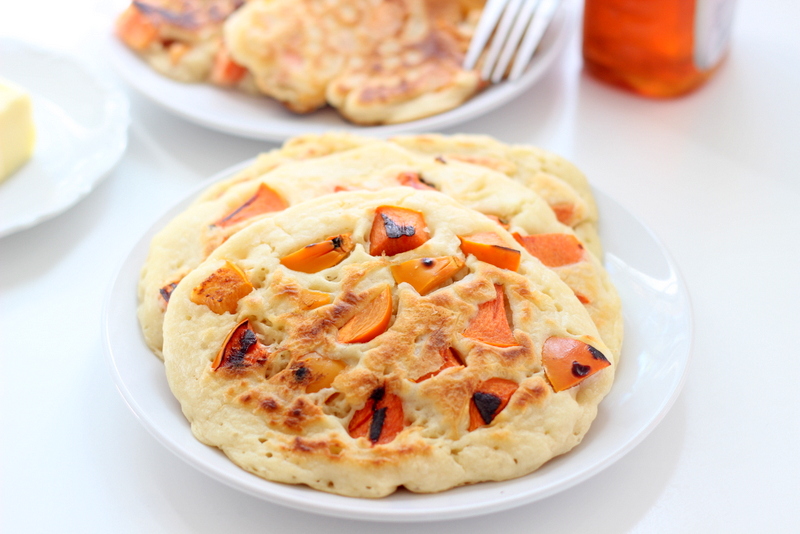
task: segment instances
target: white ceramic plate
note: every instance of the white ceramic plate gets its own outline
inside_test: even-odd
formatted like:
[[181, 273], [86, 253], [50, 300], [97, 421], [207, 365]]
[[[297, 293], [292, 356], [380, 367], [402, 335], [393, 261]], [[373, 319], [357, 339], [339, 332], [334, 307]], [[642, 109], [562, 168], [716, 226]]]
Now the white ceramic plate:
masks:
[[544, 75], [571, 33], [577, 17], [572, 0], [565, 0], [555, 16], [525, 74], [514, 82], [505, 82], [492, 86], [457, 108], [431, 117], [396, 125], [366, 127], [354, 125], [344, 120], [334, 110], [326, 109], [307, 115], [297, 115], [290, 112], [277, 102], [267, 97], [249, 95], [204, 84], [187, 84], [174, 81], [156, 72], [111, 34], [106, 47], [110, 54], [110, 61], [122, 78], [140, 93], [172, 112], [194, 122], [213, 129], [246, 137], [281, 142], [292, 136], [330, 131], [348, 131], [375, 136], [387, 136], [407, 132], [434, 131], [461, 123], [486, 113], [508, 102], [528, 89]]
[[606, 265], [623, 301], [626, 335], [620, 364], [613, 389], [600, 405], [599, 415], [581, 444], [569, 453], [553, 460], [531, 475], [504, 482], [483, 483], [425, 496], [402, 491], [380, 500], [350, 498], [320, 492], [304, 487], [269, 482], [238, 468], [218, 450], [202, 444], [194, 438], [178, 404], [169, 389], [161, 361], [148, 350], [141, 336], [136, 315], [138, 278], [153, 236], [211, 182], [227, 177], [242, 165], [214, 177], [166, 213], [141, 239], [124, 262], [108, 296], [103, 316], [106, 353], [119, 391], [138, 418], [161, 443], [191, 465], [223, 483], [265, 500], [305, 511], [334, 516], [382, 521], [425, 521], [472, 516], [502, 510], [539, 500], [575, 485], [606, 468], [627, 453], [657, 425], [671, 407], [680, 390], [688, 363], [692, 331], [691, 309], [687, 291], [672, 260], [653, 234], [636, 218], [600, 191], [595, 191], [602, 217], [601, 237], [606, 249]]
[[119, 160], [126, 148], [129, 107], [127, 97], [76, 59], [58, 52], [42, 49], [16, 40], [0, 39], [0, 77], [19, 84], [31, 94], [37, 137], [34, 155], [28, 163], [0, 185], [0, 236], [33, 226], [66, 210], [90, 192]]

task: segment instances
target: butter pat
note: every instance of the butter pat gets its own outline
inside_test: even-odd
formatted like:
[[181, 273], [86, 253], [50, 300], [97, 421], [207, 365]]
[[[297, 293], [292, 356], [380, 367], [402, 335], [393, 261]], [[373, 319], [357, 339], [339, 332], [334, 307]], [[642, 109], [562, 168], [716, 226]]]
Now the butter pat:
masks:
[[33, 121], [32, 105], [29, 95], [20, 87], [0, 78], [0, 182], [6, 179], [32, 157], [35, 141], [35, 127]]

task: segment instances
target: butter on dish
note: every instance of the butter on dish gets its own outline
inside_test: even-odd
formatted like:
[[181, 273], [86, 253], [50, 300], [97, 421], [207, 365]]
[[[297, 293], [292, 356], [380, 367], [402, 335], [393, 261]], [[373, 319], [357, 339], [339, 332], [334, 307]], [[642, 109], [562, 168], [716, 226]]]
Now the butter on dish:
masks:
[[34, 149], [36, 135], [33, 119], [33, 108], [30, 97], [22, 88], [5, 80], [0, 79], [0, 182], [5, 180], [26, 163], [32, 156]]

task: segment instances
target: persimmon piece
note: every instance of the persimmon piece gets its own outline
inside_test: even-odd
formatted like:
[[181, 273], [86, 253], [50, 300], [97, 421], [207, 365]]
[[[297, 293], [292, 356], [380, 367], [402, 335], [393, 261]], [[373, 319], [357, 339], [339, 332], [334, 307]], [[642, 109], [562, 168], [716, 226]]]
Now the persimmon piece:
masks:
[[330, 304], [332, 302], [332, 298], [330, 294], [323, 292], [309, 290], [305, 290], [301, 292], [298, 299], [301, 308], [308, 310], [315, 309], [324, 305]]
[[441, 286], [446, 280], [450, 278], [464, 266], [464, 262], [458, 257], [447, 256], [434, 258], [422, 258], [410, 260], [391, 266], [390, 270], [397, 283], [407, 282], [421, 295], [425, 295]]
[[256, 334], [250, 326], [249, 320], [244, 320], [231, 330], [212, 364], [212, 369], [215, 371], [221, 368], [235, 370], [241, 370], [266, 361], [268, 354], [266, 347], [258, 341]]
[[492, 378], [482, 382], [477, 388], [470, 399], [469, 416], [469, 431], [472, 431], [482, 426], [490, 424], [495, 418], [507, 405], [512, 395], [518, 388], [518, 384], [510, 380], [499, 378]]
[[545, 341], [542, 352], [542, 363], [547, 377], [556, 392], [571, 388], [601, 370], [611, 365], [608, 359], [599, 351], [590, 345], [576, 339], [552, 336]]
[[459, 367], [463, 365], [461, 361], [458, 358], [454, 350], [448, 347], [440, 352], [443, 359], [443, 365], [436, 370], [428, 373], [419, 377], [415, 382], [418, 383], [437, 375], [446, 369], [452, 367]]
[[505, 300], [502, 286], [495, 284], [496, 297], [492, 300], [479, 304], [477, 314], [472, 320], [463, 334], [464, 336], [493, 346], [504, 347], [517, 346], [518, 344], [512, 333], [505, 309]]
[[364, 190], [361, 188], [359, 188], [352, 186], [335, 185], [333, 191], [335, 193], [342, 192], [357, 191]]
[[437, 190], [435, 187], [423, 180], [419, 173], [410, 171], [402, 172], [397, 176], [397, 180], [401, 186], [411, 187], [412, 188], [422, 190]]
[[243, 271], [237, 266], [228, 261], [192, 290], [190, 300], [196, 304], [206, 306], [212, 311], [220, 315], [226, 312], [233, 314], [236, 310], [240, 299], [251, 292], [253, 288]]
[[308, 245], [282, 258], [279, 262], [291, 270], [307, 273], [315, 273], [338, 264], [354, 249], [350, 234], [342, 234], [328, 237], [323, 241]]
[[294, 381], [301, 384], [305, 384], [305, 391], [308, 393], [314, 393], [326, 388], [330, 387], [336, 377], [346, 366], [344, 362], [324, 357], [314, 353], [310, 353], [301, 358], [287, 370]]
[[176, 287], [180, 280], [169, 283], [158, 289], [159, 293], [160, 299], [159, 303], [162, 311], [165, 311], [168, 305], [171, 295]]
[[381, 386], [373, 391], [365, 406], [354, 414], [348, 426], [348, 432], [354, 438], [364, 437], [370, 440], [373, 445], [391, 442], [405, 426], [403, 407], [400, 397], [386, 390], [385, 386]]
[[547, 267], [558, 267], [579, 262], [584, 258], [584, 247], [574, 235], [559, 233], [527, 235], [523, 236], [515, 232], [512, 237], [532, 255], [536, 257]]
[[521, 256], [520, 251], [510, 247], [501, 239], [499, 235], [493, 232], [482, 232], [468, 236], [460, 237], [461, 243], [461, 249], [465, 255], [472, 254], [479, 260], [507, 270], [516, 271], [519, 267]]
[[234, 61], [225, 46], [221, 46], [215, 55], [209, 79], [214, 84], [226, 87], [234, 86], [242, 80], [247, 73], [247, 69]]
[[486, 217], [492, 220], [498, 224], [505, 229], [508, 230], [510, 226], [509, 224], [505, 222], [497, 216], [488, 214], [484, 214]]
[[551, 208], [555, 214], [558, 221], [565, 225], [572, 226], [575, 216], [575, 207], [573, 203], [558, 203], [550, 205]]
[[213, 224], [215, 226], [224, 228], [261, 214], [278, 211], [286, 209], [288, 205], [284, 199], [276, 192], [266, 185], [261, 183], [253, 196], [240, 206]]
[[117, 20], [116, 25], [116, 30], [118, 37], [128, 46], [137, 51], [143, 51], [158, 39], [158, 27], [152, 22], [134, 5], [130, 5], [120, 16]]
[[341, 343], [363, 343], [371, 340], [385, 331], [391, 318], [392, 310], [392, 299], [390, 287], [387, 285], [375, 295], [372, 299], [362, 303], [357, 310], [355, 315], [338, 331], [337, 341]]
[[168, 48], [168, 54], [171, 62], [174, 66], [180, 61], [183, 56], [191, 50], [191, 46], [185, 43], [177, 42], [173, 42]]
[[374, 256], [386, 255], [391, 256], [417, 248], [429, 239], [429, 235], [425, 227], [426, 225], [422, 213], [405, 208], [390, 206], [380, 206], [376, 210], [370, 235], [370, 254]]

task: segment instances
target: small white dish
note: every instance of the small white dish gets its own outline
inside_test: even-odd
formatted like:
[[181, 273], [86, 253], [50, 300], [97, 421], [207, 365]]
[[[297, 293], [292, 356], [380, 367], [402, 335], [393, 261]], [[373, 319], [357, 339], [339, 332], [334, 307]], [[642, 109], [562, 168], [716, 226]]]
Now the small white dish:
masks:
[[162, 362], [148, 350], [143, 340], [136, 315], [138, 278], [153, 236], [205, 188], [251, 162], [244, 163], [206, 181], [157, 221], [124, 260], [106, 301], [103, 316], [103, 332], [106, 354], [117, 388], [139, 420], [163, 445], [194, 467], [229, 486], [268, 501], [304, 511], [345, 518], [378, 521], [427, 521], [468, 517], [499, 511], [539, 500], [566, 489], [594, 475], [621, 458], [653, 430], [672, 406], [682, 386], [689, 358], [692, 332], [691, 307], [687, 290], [672, 260], [657, 239], [641, 222], [602, 192], [595, 191], [602, 219], [601, 234], [606, 251], [606, 265], [623, 301], [626, 331], [623, 352], [613, 389], [600, 405], [599, 414], [582, 443], [566, 455], [554, 459], [534, 473], [514, 480], [465, 486], [436, 494], [414, 494], [403, 490], [383, 499], [358, 499], [324, 493], [305, 487], [268, 482], [239, 468], [217, 449], [196, 441], [178, 403], [169, 390]]
[[33, 157], [26, 164], [0, 185], [0, 237], [35, 225], [63, 212], [88, 194], [108, 173], [119, 160], [127, 145], [127, 130], [129, 123], [129, 103], [126, 95], [77, 59], [59, 52], [44, 49], [16, 40], [0, 39], [0, 76], [21, 86], [30, 93], [33, 105], [37, 139]]
[[518, 80], [493, 85], [455, 109], [433, 116], [401, 124], [369, 127], [355, 125], [346, 121], [332, 109], [325, 109], [306, 115], [294, 114], [269, 97], [250, 95], [205, 84], [188, 84], [175, 81], [158, 73], [126, 47], [114, 36], [110, 34], [106, 46], [110, 55], [110, 61], [122, 78], [141, 94], [173, 113], [203, 126], [224, 132], [250, 138], [281, 142], [292, 136], [330, 131], [346, 131], [380, 137], [409, 132], [435, 131], [473, 119], [507, 103], [527, 90], [543, 77], [566, 42], [578, 18], [571, 1], [565, 1], [555, 16], [527, 70]]

